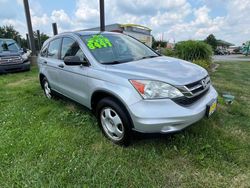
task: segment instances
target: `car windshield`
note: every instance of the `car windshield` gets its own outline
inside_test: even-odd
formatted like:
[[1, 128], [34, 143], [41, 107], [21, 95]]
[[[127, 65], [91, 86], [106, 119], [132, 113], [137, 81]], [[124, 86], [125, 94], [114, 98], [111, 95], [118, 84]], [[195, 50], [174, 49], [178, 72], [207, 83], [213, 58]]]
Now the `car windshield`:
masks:
[[17, 43], [13, 40], [9, 39], [3, 39], [5, 40], [0, 39], [0, 52], [5, 51], [15, 51], [15, 52], [19, 50], [20, 48]]
[[128, 62], [147, 58], [153, 58], [159, 56], [159, 55], [152, 50], [151, 49], [140, 42], [136, 40], [131, 37], [121, 34], [117, 34], [108, 33], [104, 34], [97, 34], [81, 36], [83, 41], [89, 49], [90, 51], [97, 61], [103, 64], [116, 64]]

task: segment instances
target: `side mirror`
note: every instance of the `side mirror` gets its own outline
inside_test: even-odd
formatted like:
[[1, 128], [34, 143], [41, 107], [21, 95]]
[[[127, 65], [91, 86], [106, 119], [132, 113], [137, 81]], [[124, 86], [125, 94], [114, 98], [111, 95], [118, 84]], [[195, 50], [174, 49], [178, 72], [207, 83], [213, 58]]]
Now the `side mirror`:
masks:
[[27, 49], [25, 48], [23, 48], [23, 52], [26, 53], [27, 53]]
[[88, 63], [86, 59], [83, 60], [85, 61], [80, 60], [80, 57], [76, 56], [66, 56], [64, 59], [64, 63], [67, 65], [71, 66], [84, 65], [88, 65]]

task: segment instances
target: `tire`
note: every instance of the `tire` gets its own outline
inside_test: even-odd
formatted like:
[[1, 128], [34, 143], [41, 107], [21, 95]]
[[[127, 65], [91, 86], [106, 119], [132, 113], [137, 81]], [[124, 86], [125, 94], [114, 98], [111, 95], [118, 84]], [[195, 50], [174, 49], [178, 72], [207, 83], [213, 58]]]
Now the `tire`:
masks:
[[52, 90], [46, 77], [44, 77], [42, 81], [42, 86], [45, 96], [49, 99], [53, 99], [54, 97], [53, 91]]
[[99, 125], [104, 135], [110, 140], [114, 143], [120, 145], [124, 146], [128, 146], [130, 144], [131, 138], [131, 123], [129, 114], [126, 111], [123, 106], [117, 101], [112, 98], [108, 97], [99, 101], [96, 108], [96, 116], [98, 120]]

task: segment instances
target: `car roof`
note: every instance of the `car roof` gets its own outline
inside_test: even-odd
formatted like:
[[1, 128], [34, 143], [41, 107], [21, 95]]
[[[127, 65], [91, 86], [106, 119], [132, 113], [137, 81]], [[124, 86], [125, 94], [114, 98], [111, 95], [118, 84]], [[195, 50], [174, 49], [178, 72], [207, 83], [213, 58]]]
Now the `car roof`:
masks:
[[83, 30], [79, 30], [77, 31], [72, 31], [60, 33], [59, 34], [52, 37], [45, 41], [42, 48], [49, 43], [49, 42], [57, 37], [58, 37], [69, 34], [69, 35], [71, 34], [75, 34], [79, 36], [86, 36], [90, 35], [103, 34], [121, 34], [116, 32], [99, 31], [89, 31]]
[[82, 36], [92, 35], [101, 34], [118, 34], [114, 32], [100, 31], [89, 31], [79, 30], [77, 31], [67, 32], [61, 33], [58, 35], [65, 34], [76, 34]]

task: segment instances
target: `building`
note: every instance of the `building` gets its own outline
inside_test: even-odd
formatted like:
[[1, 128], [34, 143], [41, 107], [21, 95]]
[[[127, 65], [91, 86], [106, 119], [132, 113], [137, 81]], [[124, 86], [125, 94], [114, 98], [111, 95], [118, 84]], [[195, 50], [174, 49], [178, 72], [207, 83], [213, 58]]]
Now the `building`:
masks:
[[[105, 28], [106, 31], [114, 32], [118, 32], [126, 34], [139, 40], [150, 47], [152, 46], [152, 40], [151, 29], [147, 27], [141, 25], [133, 24], [121, 24], [115, 23], [117, 24], [106, 25]], [[94, 27], [96, 28], [85, 29], [86, 31], [90, 30], [95, 31], [99, 31], [100, 29], [100, 27]]]
[[231, 46], [234, 46], [234, 44], [221, 40], [217, 40], [217, 47], [220, 48], [227, 49]]
[[235, 45], [234, 44], [227, 42], [223, 40], [217, 40], [217, 47], [215, 51], [215, 54], [220, 55], [228, 55], [234, 53], [234, 48], [231, 48]]
[[170, 49], [174, 49], [175, 45], [175, 43], [173, 43], [167, 42], [166, 48]]

